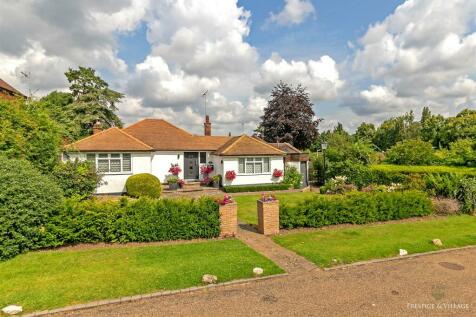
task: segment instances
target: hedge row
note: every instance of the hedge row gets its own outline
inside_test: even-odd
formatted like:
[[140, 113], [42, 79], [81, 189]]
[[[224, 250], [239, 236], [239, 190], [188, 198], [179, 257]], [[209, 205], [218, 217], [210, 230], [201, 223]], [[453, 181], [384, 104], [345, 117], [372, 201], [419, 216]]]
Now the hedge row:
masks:
[[404, 192], [373, 192], [369, 193], [361, 192], [353, 192], [343, 195], [317, 195], [298, 204], [291, 206], [284, 204], [280, 205], [280, 224], [283, 228], [306, 227], [318, 227], [330, 225], [349, 223], [354, 224], [361, 224], [379, 221], [385, 221], [420, 216], [430, 215], [433, 211], [431, 202], [425, 193], [417, 191], [406, 191]]
[[80, 202], [72, 200], [68, 200], [60, 211], [52, 220], [47, 228], [57, 239], [57, 245], [83, 243], [110, 242], [143, 242], [218, 237], [220, 232], [219, 208], [217, 203], [210, 198], [190, 199], [181, 200], [175, 199], [164, 199], [160, 200], [147, 198], [141, 198], [137, 200], [129, 200], [124, 198], [119, 201], [101, 201], [96, 199]]
[[268, 191], [281, 190], [285, 190], [289, 189], [291, 185], [287, 184], [280, 183], [278, 184], [270, 184], [248, 185], [236, 185], [224, 186], [223, 189], [226, 193], [249, 192]]
[[443, 173], [450, 174], [456, 174], [471, 175], [476, 176], [476, 168], [464, 167], [440, 166], [419, 166], [401, 165], [397, 165], [381, 164], [379, 165], [371, 165], [370, 168], [373, 171], [377, 171], [390, 173], [417, 174], [439, 174]]
[[[2, 214], [8, 216], [8, 212], [0, 210], [0, 260], [6, 260], [20, 253], [30, 250], [82, 243], [115, 242], [144, 242], [218, 237], [220, 232], [219, 206], [212, 198], [188, 199], [184, 200], [172, 199], [160, 199], [142, 198], [135, 200], [123, 198], [119, 201], [109, 201], [94, 199], [79, 201], [75, 199], [67, 199], [59, 206], [53, 210], [49, 209], [40, 218], [26, 209], [18, 210], [18, 213], [13, 212], [11, 219], [2, 218]], [[50, 206], [42, 206], [46, 210]], [[35, 201], [29, 201], [32, 205]]]

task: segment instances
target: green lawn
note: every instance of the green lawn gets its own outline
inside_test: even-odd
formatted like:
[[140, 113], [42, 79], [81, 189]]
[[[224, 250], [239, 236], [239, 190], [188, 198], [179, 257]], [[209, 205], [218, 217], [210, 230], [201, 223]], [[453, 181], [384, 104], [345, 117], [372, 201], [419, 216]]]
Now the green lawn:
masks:
[[400, 248], [405, 249], [411, 254], [430, 251], [440, 249], [432, 244], [431, 240], [437, 238], [442, 240], [445, 248], [456, 247], [476, 244], [476, 217], [465, 215], [436, 219], [404, 223], [364, 225], [358, 225], [348, 228], [321, 230], [276, 236], [273, 241], [305, 257], [319, 266], [324, 267], [355, 262], [364, 260], [397, 256]]
[[[242, 221], [251, 224], [258, 224], [257, 215], [257, 205], [256, 201], [261, 197], [261, 194], [239, 196], [233, 197], [233, 194], [231, 194], [233, 198], [238, 204], [238, 218]], [[276, 194], [276, 196], [279, 200], [281, 202], [289, 204], [296, 204], [301, 201], [312, 196], [318, 194], [314, 192], [295, 192], [293, 193], [286, 193]]]
[[189, 244], [157, 246], [114, 247], [78, 250], [63, 250], [27, 253], [5, 262], [0, 262], [0, 307], [12, 304], [22, 305], [27, 312], [56, 308], [95, 300], [108, 299], [163, 290], [177, 289], [200, 285], [202, 274], [216, 274], [220, 282], [243, 278], [253, 277], [252, 270], [255, 266], [263, 267], [265, 276], [284, 272], [273, 263], [237, 240], [232, 239]]

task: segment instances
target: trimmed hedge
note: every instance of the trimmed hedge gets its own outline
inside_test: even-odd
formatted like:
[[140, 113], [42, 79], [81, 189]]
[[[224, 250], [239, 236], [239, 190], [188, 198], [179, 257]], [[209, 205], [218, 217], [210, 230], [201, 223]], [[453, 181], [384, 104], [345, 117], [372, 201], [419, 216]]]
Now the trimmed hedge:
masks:
[[50, 178], [42, 174], [27, 161], [15, 159], [10, 159], [0, 156], [0, 260], [5, 260], [26, 251], [51, 246], [54, 241], [54, 237], [44, 228], [53, 213], [60, 205], [62, 198], [62, 190]]
[[380, 164], [378, 165], [371, 165], [370, 168], [372, 171], [376, 171], [388, 173], [418, 174], [433, 174], [437, 173], [439, 174], [444, 173], [448, 173], [469, 175], [476, 176], [476, 168], [464, 167], [438, 166], [423, 166], [401, 165]]
[[126, 182], [126, 190], [128, 195], [132, 197], [142, 197], [159, 198], [161, 194], [161, 184], [159, 179], [155, 176], [151, 174], [147, 173], [142, 173], [140, 174], [136, 174], [129, 177]]
[[432, 205], [430, 200], [425, 193], [417, 191], [406, 191], [402, 192], [373, 192], [369, 193], [359, 192], [353, 192], [343, 195], [317, 195], [298, 204], [293, 206], [289, 206], [285, 204], [281, 204], [280, 209], [280, 226], [283, 228], [306, 227], [319, 227], [331, 225], [348, 223], [355, 224], [361, 224], [379, 221], [385, 221], [412, 217], [429, 215], [433, 212]]
[[51, 221], [47, 228], [56, 238], [56, 245], [64, 245], [82, 243], [113, 242], [144, 242], [201, 238], [211, 238], [219, 236], [220, 230], [219, 208], [217, 203], [210, 198], [190, 199], [183, 200], [173, 199], [159, 199], [141, 198], [137, 200], [130, 200], [123, 198], [119, 201], [105, 201], [94, 199], [86, 201], [68, 200]]
[[285, 190], [289, 189], [291, 185], [287, 184], [280, 183], [278, 184], [270, 184], [248, 185], [238, 185], [224, 186], [223, 189], [226, 193], [250, 192], [266, 191]]

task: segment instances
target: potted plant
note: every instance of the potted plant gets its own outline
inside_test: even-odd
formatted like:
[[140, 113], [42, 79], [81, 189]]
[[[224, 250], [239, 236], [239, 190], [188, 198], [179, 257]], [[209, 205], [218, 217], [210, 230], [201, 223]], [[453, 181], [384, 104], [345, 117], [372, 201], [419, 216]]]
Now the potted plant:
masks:
[[173, 175], [167, 178], [167, 182], [169, 187], [169, 190], [177, 190], [179, 187], [179, 178], [177, 176]]
[[174, 176], [178, 176], [179, 174], [182, 170], [179, 166], [178, 164], [171, 164], [171, 167], [169, 169], [169, 173], [170, 173]]
[[215, 188], [220, 188], [221, 175], [219, 174], [212, 176], [213, 186]]
[[279, 178], [283, 176], [283, 171], [278, 169], [274, 169], [273, 173], [273, 177], [275, 178]]

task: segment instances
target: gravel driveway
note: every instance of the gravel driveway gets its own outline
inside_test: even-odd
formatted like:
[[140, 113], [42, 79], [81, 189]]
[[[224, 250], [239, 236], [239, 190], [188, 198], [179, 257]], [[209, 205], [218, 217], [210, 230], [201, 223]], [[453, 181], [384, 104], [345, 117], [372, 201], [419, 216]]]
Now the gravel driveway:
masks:
[[240, 285], [222, 287], [193, 293], [176, 295], [94, 308], [56, 316], [179, 316], [347, 316], [476, 316], [476, 248], [471, 248], [393, 261], [375, 263], [327, 271], [318, 270]]

